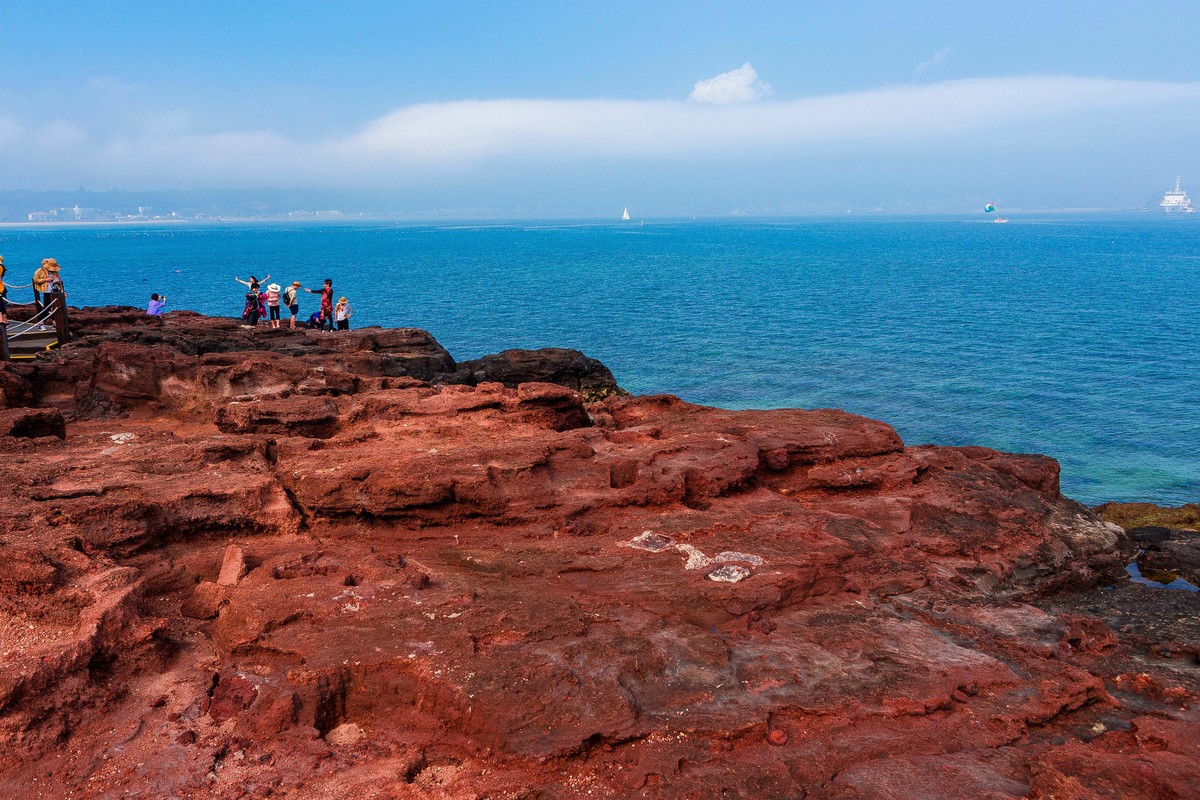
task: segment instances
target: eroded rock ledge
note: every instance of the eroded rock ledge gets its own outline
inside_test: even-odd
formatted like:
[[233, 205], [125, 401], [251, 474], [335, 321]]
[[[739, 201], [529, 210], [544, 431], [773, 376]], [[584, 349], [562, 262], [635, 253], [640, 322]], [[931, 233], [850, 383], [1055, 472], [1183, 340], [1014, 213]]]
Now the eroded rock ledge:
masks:
[[178, 312], [159, 321], [114, 308], [76, 314], [79, 340], [38, 363], [0, 368], [0, 744], [0, 786], [5, 796], [528, 798], [776, 798], [1179, 797], [1200, 796], [1195, 633], [1181, 623], [1151, 641], [1106, 623], [1105, 592], [1137, 550], [1122, 530], [1059, 494], [1056, 462], [976, 448], [906, 447], [887, 424], [831, 410], [723, 411], [666, 397], [623, 397], [603, 366], [572, 351], [519, 352], [459, 365], [424, 331], [370, 329], [344, 334], [246, 332], [233, 324]]

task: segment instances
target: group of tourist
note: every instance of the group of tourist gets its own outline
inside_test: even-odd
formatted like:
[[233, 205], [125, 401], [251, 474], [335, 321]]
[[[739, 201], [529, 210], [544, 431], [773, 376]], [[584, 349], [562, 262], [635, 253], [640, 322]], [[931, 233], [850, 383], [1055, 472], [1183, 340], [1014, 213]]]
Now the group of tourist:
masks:
[[[261, 282], [252, 274], [248, 280], [234, 279], [247, 288], [242, 318], [245, 327], [257, 327], [260, 319], [268, 319], [270, 329], [279, 329], [281, 325], [282, 309], [287, 308], [290, 313], [289, 327], [295, 329], [300, 306], [300, 292], [320, 295], [320, 307], [308, 319], [307, 328], [349, 331], [352, 310], [346, 297], [333, 301], [333, 280], [326, 278], [321, 289], [307, 289], [297, 280], [284, 290], [276, 282], [263, 287], [262, 283], [270, 280], [270, 274]], [[33, 288], [35, 310], [39, 312], [45, 308], [48, 294], [65, 292], [60, 266], [55, 258], [45, 258], [33, 275], [31, 284], [9, 287], [5, 281], [6, 269], [3, 256], [0, 256], [0, 326], [8, 323], [8, 288]], [[151, 297], [145, 313], [151, 316], [162, 316], [167, 298], [154, 292]]]
[[[41, 312], [45, 305], [47, 294], [57, 292], [65, 292], [60, 267], [54, 258], [45, 258], [38, 269], [34, 273], [31, 284], [22, 286], [15, 286], [11, 288], [33, 288], [36, 311]], [[6, 272], [3, 256], [0, 256], [0, 325], [7, 325], [8, 299], [7, 294], [8, 288], [4, 279]]]
[[352, 311], [346, 297], [342, 297], [334, 304], [332, 279], [324, 279], [322, 289], [308, 289], [298, 280], [283, 290], [278, 283], [267, 284], [264, 290], [262, 283], [271, 279], [269, 274], [261, 282], [252, 274], [247, 281], [236, 277], [235, 281], [247, 287], [242, 317], [245, 327], [257, 327], [260, 319], [267, 318], [271, 329], [279, 329], [281, 325], [282, 308], [287, 308], [290, 313], [289, 327], [294, 329], [299, 312], [299, 298], [301, 292], [320, 295], [320, 308], [308, 318], [307, 327], [325, 330], [348, 330]]

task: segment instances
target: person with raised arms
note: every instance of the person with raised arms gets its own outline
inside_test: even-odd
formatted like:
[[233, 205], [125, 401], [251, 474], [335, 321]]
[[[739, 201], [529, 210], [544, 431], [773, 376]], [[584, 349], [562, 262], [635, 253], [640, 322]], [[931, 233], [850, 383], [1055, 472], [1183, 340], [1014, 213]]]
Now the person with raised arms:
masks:
[[[235, 276], [235, 281], [247, 287], [248, 290], [257, 294], [259, 293], [260, 281], [255, 276], [250, 275], [248, 280], [243, 280]], [[268, 274], [263, 280], [270, 280], [270, 275]]]

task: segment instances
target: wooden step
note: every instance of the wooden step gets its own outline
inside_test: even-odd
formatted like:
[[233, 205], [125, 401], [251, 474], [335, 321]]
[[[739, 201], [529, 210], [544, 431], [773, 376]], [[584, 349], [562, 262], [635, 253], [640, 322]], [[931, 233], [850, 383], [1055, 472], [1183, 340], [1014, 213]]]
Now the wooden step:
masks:
[[34, 357], [37, 353], [44, 352], [58, 345], [57, 334], [53, 328], [38, 327], [32, 330], [22, 323], [11, 323], [8, 327], [8, 341], [10, 358], [28, 359]]

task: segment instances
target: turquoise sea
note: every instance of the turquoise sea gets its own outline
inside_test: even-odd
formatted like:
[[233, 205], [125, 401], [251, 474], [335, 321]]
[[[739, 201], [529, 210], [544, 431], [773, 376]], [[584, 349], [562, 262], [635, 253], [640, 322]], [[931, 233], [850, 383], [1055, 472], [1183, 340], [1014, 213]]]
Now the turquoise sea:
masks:
[[[44, 256], [58, 258], [73, 305], [144, 304], [153, 290], [168, 295], [168, 309], [189, 308], [211, 314], [240, 315], [243, 290], [232, 278], [269, 275], [283, 285], [296, 278], [315, 288], [327, 276], [354, 307], [354, 323], [422, 327], [432, 332], [459, 360], [514, 347], [574, 347], [607, 363], [623, 386], [636, 393], [672, 392], [694, 402], [729, 407], [834, 407], [886, 420], [910, 443], [969, 444], [1052, 455], [1062, 463], [1064, 492], [1085, 503], [1138, 499], [1171, 505], [1200, 499], [1200, 216], [1143, 215], [1011, 215], [1007, 226], [972, 217], [860, 217], [771, 220], [471, 224], [313, 223], [174, 224], [2, 229], [0, 243], [11, 283], [23, 283]], [[315, 309], [315, 296], [305, 296], [303, 315]]]

